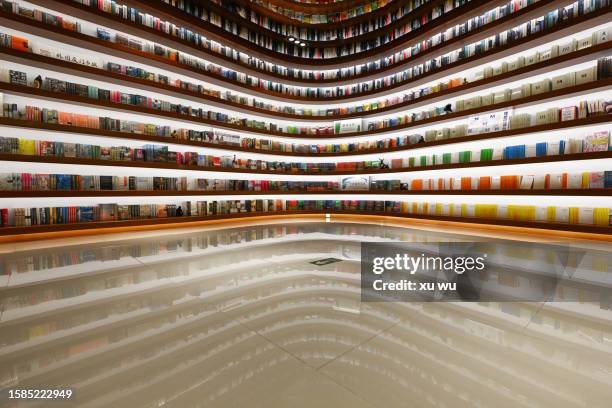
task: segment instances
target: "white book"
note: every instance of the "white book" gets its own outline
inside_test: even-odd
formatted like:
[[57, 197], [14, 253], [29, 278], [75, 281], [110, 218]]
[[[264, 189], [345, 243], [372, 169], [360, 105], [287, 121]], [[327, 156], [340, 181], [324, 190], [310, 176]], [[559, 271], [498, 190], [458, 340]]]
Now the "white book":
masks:
[[593, 208], [589, 207], [580, 207], [579, 210], [578, 220], [579, 224], [588, 225], [592, 225], [594, 221], [594, 212]]
[[500, 189], [501, 181], [501, 177], [499, 176], [491, 176], [491, 190], [498, 190]]
[[451, 215], [450, 211], [451, 211], [450, 207], [451, 205], [447, 203], [443, 203], [442, 206], [442, 208], [441, 215], [445, 216], [449, 216]]
[[429, 202], [428, 205], [428, 215], [436, 215], [436, 203], [434, 202]]
[[471, 162], [479, 162], [480, 160], [480, 150], [473, 150], [471, 153]]
[[552, 156], [559, 155], [560, 151], [560, 142], [558, 141], [554, 142], [548, 142], [547, 145], [547, 154], [548, 156]]
[[545, 175], [536, 175], [535, 177], [534, 175], [533, 185], [533, 189], [542, 190], [545, 188]]
[[534, 176], [532, 175], [525, 175], [521, 177], [519, 188], [523, 190], [528, 190], [532, 189], [534, 182]]
[[555, 221], [561, 223], [568, 223], [569, 221], [569, 208], [567, 207], [556, 207], [555, 216]]
[[567, 177], [567, 188], [570, 189], [578, 189], [582, 188], [582, 174], [578, 173], [569, 173]]
[[563, 55], [568, 54], [576, 50], [577, 44], [577, 40], [573, 39], [567, 43], [559, 45], [558, 52], [558, 56], [562, 56]]
[[475, 217], [475, 205], [473, 204], [467, 204], [465, 208], [466, 210], [464, 216], [469, 217]]
[[548, 220], [548, 207], [536, 207], [535, 220], [535, 221], [540, 222], [547, 222]]
[[549, 189], [561, 189], [562, 187], [562, 178], [563, 178], [562, 174], [549, 174]]
[[452, 215], [455, 216], [462, 216], [462, 205], [458, 203], [454, 203], [453, 205], [452, 203]]

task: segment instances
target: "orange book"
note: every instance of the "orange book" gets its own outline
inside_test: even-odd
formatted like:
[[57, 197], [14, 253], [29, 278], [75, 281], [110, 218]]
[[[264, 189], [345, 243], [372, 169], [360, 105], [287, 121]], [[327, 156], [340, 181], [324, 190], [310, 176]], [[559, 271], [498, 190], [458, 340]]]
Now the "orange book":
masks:
[[500, 189], [505, 190], [503, 189], [509, 190], [518, 188], [518, 177], [514, 175], [510, 175], [512, 176], [501, 176], [500, 179]]
[[462, 83], [462, 79], [460, 78], [453, 78], [455, 79], [451, 79], [450, 82], [449, 86], [450, 88], [460, 86]]
[[423, 190], [423, 180], [421, 179], [413, 179], [411, 183], [411, 190]]
[[471, 177], [462, 177], [461, 180], [461, 190], [471, 190]]
[[29, 44], [27, 39], [15, 36], [11, 36], [11, 48], [20, 51], [24, 52], [28, 52], [29, 50]]
[[442, 178], [438, 178], [437, 181], [437, 189], [440, 190], [444, 190], [444, 179]]
[[84, 127], [86, 127], [88, 122], [88, 118], [87, 115], [79, 114], [74, 114], [74, 116], [75, 126]]
[[490, 190], [491, 188], [491, 177], [489, 176], [483, 176], [479, 178], [479, 182], [478, 189], [481, 190]]
[[72, 125], [73, 123], [73, 116], [71, 113], [67, 112], [59, 112], [58, 118], [59, 124], [66, 125]]

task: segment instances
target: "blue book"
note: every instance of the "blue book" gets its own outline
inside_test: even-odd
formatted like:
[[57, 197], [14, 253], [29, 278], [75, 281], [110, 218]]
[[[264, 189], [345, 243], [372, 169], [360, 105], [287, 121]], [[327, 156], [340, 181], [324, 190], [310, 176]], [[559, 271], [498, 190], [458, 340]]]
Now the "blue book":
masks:
[[604, 174], [604, 188], [612, 188], [612, 171], [605, 171]]
[[536, 156], [539, 157], [546, 156], [547, 154], [547, 143], [545, 142], [541, 142], [536, 144]]
[[56, 175], [56, 190], [70, 190], [71, 188], [71, 176], [69, 175], [65, 175], [60, 174]]

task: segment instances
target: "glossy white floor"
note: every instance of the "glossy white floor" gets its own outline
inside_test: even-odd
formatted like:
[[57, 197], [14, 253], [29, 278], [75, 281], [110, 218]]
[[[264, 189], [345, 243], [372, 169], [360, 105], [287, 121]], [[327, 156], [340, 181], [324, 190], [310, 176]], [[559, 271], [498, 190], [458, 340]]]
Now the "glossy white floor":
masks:
[[[482, 239], [465, 231], [414, 229], [383, 224], [298, 222], [258, 225], [246, 222], [223, 228], [158, 231], [6, 245], [0, 246], [0, 387], [36, 388], [69, 386], [75, 388], [77, 406], [98, 407], [556, 407], [610, 407], [612, 399], [612, 315], [608, 291], [612, 284], [609, 256], [591, 261], [588, 270], [572, 278], [578, 289], [601, 294], [588, 302], [492, 303], [360, 303], [359, 257], [360, 241], [400, 241], [417, 242]], [[572, 245], [588, 246], [612, 253], [609, 242], [576, 242]], [[341, 261], [318, 267], [309, 262], [330, 257]], [[551, 238], [531, 236], [534, 240]]]

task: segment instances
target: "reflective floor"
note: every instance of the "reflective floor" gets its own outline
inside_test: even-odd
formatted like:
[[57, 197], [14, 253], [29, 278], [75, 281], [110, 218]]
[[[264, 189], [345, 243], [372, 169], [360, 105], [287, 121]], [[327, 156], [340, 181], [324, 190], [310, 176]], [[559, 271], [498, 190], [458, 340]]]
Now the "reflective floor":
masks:
[[[612, 407], [612, 315], [609, 292], [612, 287], [611, 245], [600, 242], [572, 242], [579, 247], [594, 247], [600, 254], [584, 259], [565, 290], [576, 291], [579, 302], [532, 302], [360, 303], [360, 241], [405, 242], [469, 241], [482, 238], [451, 230], [439, 231], [375, 224], [296, 222], [289, 224], [235, 226], [231, 228], [158, 232], [25, 244], [0, 247], [0, 388], [45, 388], [72, 387], [75, 391], [74, 407], [568, 407]], [[0, 400], [0, 406], [64, 406], [60, 403], [9, 403]], [[320, 266], [311, 262], [332, 257], [339, 261]]]

